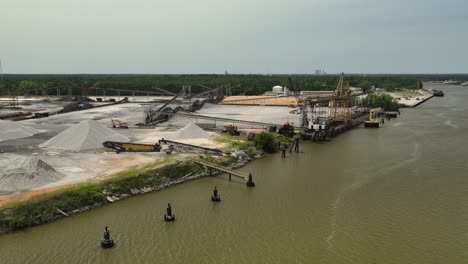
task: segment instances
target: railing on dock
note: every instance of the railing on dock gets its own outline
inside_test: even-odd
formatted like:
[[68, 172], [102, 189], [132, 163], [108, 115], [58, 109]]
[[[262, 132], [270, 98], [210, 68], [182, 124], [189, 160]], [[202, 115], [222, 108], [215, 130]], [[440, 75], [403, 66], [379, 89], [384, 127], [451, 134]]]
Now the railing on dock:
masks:
[[213, 163], [198, 160], [194, 162], [207, 167], [210, 169], [210, 176], [212, 173], [212, 169], [213, 169], [224, 172], [229, 174], [229, 180], [231, 180], [231, 176], [235, 176], [243, 179], [247, 181], [249, 177], [249, 174], [245, 172], [230, 169]]
[[158, 143], [161, 144], [161, 143], [179, 147], [185, 147], [191, 149], [204, 151], [206, 154], [221, 155], [224, 153], [221, 150], [217, 149], [204, 147], [190, 144], [180, 142], [171, 140], [169, 140], [162, 138], [164, 139], [159, 140]]
[[[215, 121], [214, 122], [215, 126], [216, 125], [216, 121], [220, 121], [224, 123], [231, 123], [244, 124], [254, 126], [258, 126], [262, 127], [273, 126], [281, 127], [283, 125], [279, 124], [269, 123], [253, 121], [242, 120], [226, 118], [217, 117], [200, 115], [190, 113], [186, 113], [176, 112], [178, 113], [165, 112], [164, 114], [168, 115], [169, 116], [176, 116], [189, 118], [193, 119], [197, 119], [195, 123], [198, 123], [198, 119]], [[301, 129], [301, 127], [296, 126], [292, 126], [296, 129]]]

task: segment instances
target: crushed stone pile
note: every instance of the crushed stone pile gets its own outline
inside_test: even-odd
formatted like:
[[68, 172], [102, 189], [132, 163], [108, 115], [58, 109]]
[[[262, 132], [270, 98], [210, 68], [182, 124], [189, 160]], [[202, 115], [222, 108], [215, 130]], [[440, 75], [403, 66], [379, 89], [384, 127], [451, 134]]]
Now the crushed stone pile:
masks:
[[192, 139], [207, 138], [211, 136], [212, 134], [200, 128], [200, 127], [193, 123], [190, 123], [185, 126], [177, 131], [168, 136], [168, 139], [175, 139], [173, 140], [182, 139]]
[[13, 139], [23, 138], [32, 136], [36, 134], [41, 132], [32, 127], [20, 124], [20, 123], [8, 120], [0, 120], [0, 142], [3, 141]]
[[42, 160], [35, 157], [29, 157], [11, 154], [0, 154], [0, 178], [0, 193], [5, 194], [28, 190], [42, 186], [49, 183], [57, 181], [63, 178], [65, 176], [58, 172], [51, 166]]
[[39, 145], [39, 147], [44, 148], [78, 151], [93, 150], [103, 148], [103, 142], [108, 141], [129, 142], [129, 138], [94, 120], [84, 120], [79, 123], [74, 125], [47, 141]]

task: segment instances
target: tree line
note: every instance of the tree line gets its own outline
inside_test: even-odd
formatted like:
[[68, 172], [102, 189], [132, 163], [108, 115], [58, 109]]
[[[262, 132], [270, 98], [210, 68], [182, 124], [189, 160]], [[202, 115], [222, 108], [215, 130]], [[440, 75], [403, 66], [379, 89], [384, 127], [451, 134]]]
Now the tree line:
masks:
[[[192, 94], [207, 91], [202, 86], [214, 88], [220, 85], [240, 86], [232, 89], [232, 95], [258, 95], [271, 90], [273, 86], [279, 85], [288, 87], [292, 91], [317, 90], [334, 90], [338, 82], [338, 75], [252, 75], [199, 75], [9, 75], [5, 74], [0, 82], [0, 94], [34, 95], [37, 90], [48, 89], [52, 95], [55, 89], [71, 89], [74, 95], [81, 95], [81, 87], [91, 87], [89, 95], [99, 95], [102, 91], [93, 90], [92, 87], [123, 89], [155, 92], [154, 86], [175, 93], [179, 92], [184, 85], [191, 85]], [[385, 76], [368, 76], [350, 75], [345, 77], [348, 84], [352, 87], [368, 89], [372, 87], [383, 88], [389, 91], [396, 89], [408, 89], [413, 90], [417, 88], [417, 78], [410, 76], [399, 76], [395, 75]], [[106, 95], [113, 95], [113, 91], [108, 91]], [[121, 95], [129, 95], [129, 93], [122, 92]], [[63, 94], [66, 90], [61, 90]]]

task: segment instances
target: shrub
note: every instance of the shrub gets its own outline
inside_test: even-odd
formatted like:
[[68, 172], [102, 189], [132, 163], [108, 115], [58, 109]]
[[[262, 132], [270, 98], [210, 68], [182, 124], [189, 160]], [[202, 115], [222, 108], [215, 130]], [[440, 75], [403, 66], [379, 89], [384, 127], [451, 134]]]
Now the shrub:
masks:
[[387, 111], [395, 111], [399, 109], [399, 105], [397, 101], [395, 99], [388, 95], [382, 94], [376, 95], [378, 94], [372, 94], [374, 95], [370, 95], [363, 101], [363, 105], [366, 105], [370, 107], [380, 107]]
[[261, 134], [257, 135], [254, 139], [254, 144], [256, 148], [263, 151], [268, 153], [272, 153], [275, 152], [276, 148], [275, 139], [273, 135], [269, 133], [263, 132]]

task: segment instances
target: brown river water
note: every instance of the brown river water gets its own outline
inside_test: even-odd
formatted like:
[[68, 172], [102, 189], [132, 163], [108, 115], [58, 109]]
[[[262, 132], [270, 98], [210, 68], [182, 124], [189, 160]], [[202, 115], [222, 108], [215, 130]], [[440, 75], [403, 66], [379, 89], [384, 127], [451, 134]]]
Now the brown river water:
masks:
[[[0, 237], [0, 263], [425, 263], [468, 263], [468, 87], [426, 84], [425, 88], [444, 89], [446, 97], [435, 97], [413, 109], [403, 109], [400, 117], [387, 122], [379, 129], [357, 128], [322, 144], [303, 143], [300, 154], [291, 153], [283, 160], [278, 153], [253, 162], [241, 169], [252, 173], [257, 186], [249, 189], [239, 181], [228, 182], [226, 175], [201, 179], [159, 192], [136, 197], [69, 218]], [[105, 250], [99, 248], [104, 225], [109, 225], [116, 247]], [[170, 201], [178, 220], [170, 224], [163, 221], [164, 207]], [[210, 201], [211, 190], [216, 184], [223, 201], [215, 204]]]

